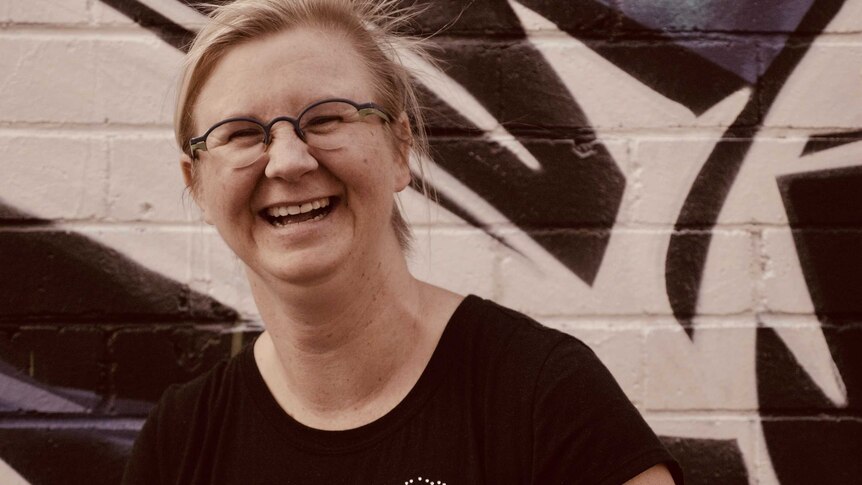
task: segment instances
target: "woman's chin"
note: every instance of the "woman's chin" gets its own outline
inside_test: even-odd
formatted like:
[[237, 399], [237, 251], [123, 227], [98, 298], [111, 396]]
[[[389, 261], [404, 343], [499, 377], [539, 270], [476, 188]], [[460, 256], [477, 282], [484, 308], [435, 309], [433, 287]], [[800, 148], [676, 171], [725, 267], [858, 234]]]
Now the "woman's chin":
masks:
[[332, 278], [339, 270], [343, 270], [353, 241], [348, 218], [337, 208], [320, 220], [310, 220], [293, 224], [279, 225], [261, 218], [256, 223], [253, 247], [247, 265], [266, 280], [297, 285], [315, 285]]
[[315, 251], [322, 248], [306, 248], [289, 254], [282, 253], [274, 254], [254, 266], [253, 271], [263, 276], [264, 280], [296, 286], [318, 286], [336, 277], [339, 269], [343, 269], [343, 263], [329, 247], [326, 251]]

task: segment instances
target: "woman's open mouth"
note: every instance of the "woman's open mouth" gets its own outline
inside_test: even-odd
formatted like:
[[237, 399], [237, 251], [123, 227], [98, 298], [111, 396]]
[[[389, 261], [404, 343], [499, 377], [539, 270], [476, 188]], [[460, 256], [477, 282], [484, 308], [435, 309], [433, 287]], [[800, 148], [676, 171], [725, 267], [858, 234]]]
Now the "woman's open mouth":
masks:
[[320, 199], [304, 203], [300, 205], [281, 205], [269, 207], [260, 211], [260, 215], [272, 225], [276, 227], [284, 227], [292, 224], [296, 224], [311, 221], [318, 221], [324, 218], [335, 208], [339, 201], [338, 197], [325, 197]]

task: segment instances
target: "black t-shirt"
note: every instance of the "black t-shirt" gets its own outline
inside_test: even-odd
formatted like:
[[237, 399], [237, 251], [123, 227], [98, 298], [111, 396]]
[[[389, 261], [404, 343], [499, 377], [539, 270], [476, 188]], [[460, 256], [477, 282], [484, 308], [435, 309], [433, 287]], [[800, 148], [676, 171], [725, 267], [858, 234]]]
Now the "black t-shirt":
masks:
[[678, 484], [682, 484], [680, 469], [591, 350], [572, 336], [544, 327], [525, 316], [475, 296], [468, 296], [453, 314], [422, 376], [401, 403], [377, 421], [348, 431], [327, 431], [310, 428], [289, 417], [276, 402], [259, 373], [250, 344], [237, 356], [187, 384], [169, 388], [150, 415], [137, 440], [123, 482], [127, 484], [366, 484], [370, 485], [431, 484], [465, 485], [486, 484], [561, 484], [618, 485], [659, 462], [667, 464]]

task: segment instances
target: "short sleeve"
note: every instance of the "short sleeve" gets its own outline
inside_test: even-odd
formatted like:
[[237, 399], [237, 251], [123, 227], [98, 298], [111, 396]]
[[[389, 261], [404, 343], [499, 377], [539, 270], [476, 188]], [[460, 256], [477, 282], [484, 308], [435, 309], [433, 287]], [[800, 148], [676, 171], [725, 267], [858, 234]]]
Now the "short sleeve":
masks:
[[542, 367], [535, 389], [533, 413], [533, 484], [547, 484], [619, 485], [655, 465], [662, 463], [668, 467], [677, 485], [683, 485], [682, 473], [678, 464], [664, 447], [616, 382], [610, 373], [591, 350], [577, 339], [566, 337], [551, 351]]
[[158, 459], [158, 420], [160, 407], [157, 405], [152, 409], [135, 442], [121, 481], [122, 485], [134, 485], [157, 484], [161, 483]]

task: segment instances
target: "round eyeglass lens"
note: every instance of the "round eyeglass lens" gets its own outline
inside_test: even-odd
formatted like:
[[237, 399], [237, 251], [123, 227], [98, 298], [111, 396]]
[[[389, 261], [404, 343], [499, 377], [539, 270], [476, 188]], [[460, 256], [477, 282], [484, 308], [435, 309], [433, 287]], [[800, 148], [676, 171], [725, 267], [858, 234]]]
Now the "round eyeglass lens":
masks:
[[350, 143], [351, 133], [350, 125], [362, 118], [357, 108], [348, 103], [336, 101], [330, 101], [312, 107], [303, 112], [298, 122], [303, 133], [307, 144], [312, 147], [327, 150], [342, 148]]
[[250, 121], [230, 121], [219, 126], [210, 133], [206, 140], [208, 151], [226, 163], [238, 166], [242, 166], [250, 163], [257, 159], [265, 150], [265, 132], [263, 126]]

